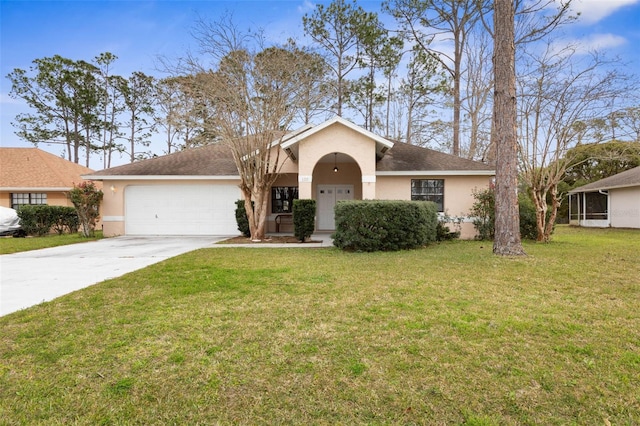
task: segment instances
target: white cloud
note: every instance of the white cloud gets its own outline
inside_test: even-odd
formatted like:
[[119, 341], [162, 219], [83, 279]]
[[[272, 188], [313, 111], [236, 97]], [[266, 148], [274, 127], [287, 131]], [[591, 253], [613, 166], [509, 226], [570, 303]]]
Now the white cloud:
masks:
[[557, 49], [560, 50], [566, 46], [574, 46], [577, 54], [584, 54], [595, 51], [604, 51], [613, 49], [621, 46], [627, 43], [627, 40], [623, 37], [612, 34], [592, 34], [578, 39], [556, 41]]
[[304, 0], [302, 4], [297, 9], [299, 14], [305, 14], [314, 10], [316, 6], [315, 5], [314, 3], [308, 0]]
[[580, 13], [580, 21], [585, 24], [591, 24], [599, 21], [614, 13], [619, 9], [634, 4], [640, 3], [640, 0], [575, 0], [572, 3], [572, 11]]

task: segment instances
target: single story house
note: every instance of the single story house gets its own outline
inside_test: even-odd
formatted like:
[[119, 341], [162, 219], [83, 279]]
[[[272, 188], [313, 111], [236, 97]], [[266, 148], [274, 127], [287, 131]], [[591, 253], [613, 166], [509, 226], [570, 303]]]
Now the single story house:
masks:
[[640, 228], [640, 166], [574, 189], [569, 192], [569, 214], [570, 224], [589, 227]]
[[[466, 216], [474, 201], [472, 190], [487, 188], [495, 173], [492, 168], [484, 164], [428, 149], [389, 140], [366, 130], [340, 117], [336, 117], [317, 126], [308, 125], [288, 134], [272, 144], [272, 149], [279, 149], [284, 160], [277, 180], [271, 189], [267, 232], [292, 232], [291, 216], [293, 199], [317, 199], [316, 231], [331, 231], [335, 229], [334, 208], [337, 201], [353, 199], [430, 200], [437, 203], [441, 212], [454, 216]], [[238, 235], [235, 213], [235, 201], [241, 199], [239, 187], [240, 177], [228, 147], [221, 143], [205, 146], [87, 174], [84, 178], [104, 181], [103, 222], [105, 235]], [[476, 230], [468, 219], [462, 226], [462, 238], [473, 238]]]
[[[41, 204], [59, 206], [73, 206], [66, 194], [72, 189], [74, 184], [78, 184], [84, 181], [82, 176], [94, 171], [91, 169], [69, 161], [37, 148], [23, 148], [1, 147], [0, 152], [0, 206], [14, 208], [24, 204]], [[97, 186], [101, 187], [101, 183], [97, 182]]]

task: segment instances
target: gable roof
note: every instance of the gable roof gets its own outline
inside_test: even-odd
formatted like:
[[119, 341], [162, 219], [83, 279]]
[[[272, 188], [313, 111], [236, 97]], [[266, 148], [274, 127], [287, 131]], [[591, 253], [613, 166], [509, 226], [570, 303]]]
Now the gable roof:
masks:
[[0, 151], [0, 189], [5, 190], [70, 190], [75, 185], [83, 181], [82, 175], [92, 172], [92, 169], [74, 163], [37, 148], [8, 148], [2, 147]]
[[569, 193], [586, 192], [594, 192], [600, 190], [640, 186], [640, 166], [600, 180], [571, 190]]
[[283, 137], [280, 143], [282, 148], [290, 157], [293, 151], [294, 158], [297, 155], [297, 145], [300, 141], [333, 125], [338, 124], [342, 125], [376, 142], [376, 156], [381, 159], [387, 151], [395, 145], [389, 140], [371, 132], [339, 116], [333, 118], [324, 122], [317, 126], [307, 125]]
[[[339, 117], [337, 117], [317, 126], [307, 125], [272, 142], [272, 147], [279, 144], [289, 156], [296, 155], [293, 151], [299, 141], [334, 124], [342, 124], [376, 141], [378, 159], [376, 166], [376, 175], [481, 175], [493, 176], [495, 172], [493, 168], [485, 164], [429, 149], [400, 142], [391, 142]], [[83, 177], [89, 179], [108, 180], [123, 179], [148, 178], [152, 176], [156, 179], [239, 179], [239, 175], [229, 147], [224, 144], [218, 143], [177, 152], [167, 155], [99, 171]]]
[[190, 177], [209, 177], [240, 178], [230, 148], [223, 144], [216, 143], [169, 154], [103, 170], [94, 173], [84, 178], [97, 179], [107, 178], [111, 176], [120, 178], [125, 177], [130, 178], [135, 177], [164, 176], [173, 178], [177, 176]]

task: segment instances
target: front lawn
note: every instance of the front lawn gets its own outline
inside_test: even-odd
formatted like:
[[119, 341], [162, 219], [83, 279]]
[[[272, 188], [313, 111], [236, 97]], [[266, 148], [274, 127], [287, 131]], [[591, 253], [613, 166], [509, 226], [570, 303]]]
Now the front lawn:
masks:
[[71, 244], [93, 241], [103, 238], [102, 231], [96, 231], [95, 237], [87, 238], [78, 233], [74, 234], [62, 234], [64, 235], [53, 234], [40, 237], [32, 237], [20, 238], [4, 237], [0, 238], [0, 255], [33, 250]]
[[574, 229], [560, 226], [551, 244], [525, 244], [529, 257], [520, 259], [492, 256], [490, 243], [454, 241], [419, 250], [393, 253], [346, 253], [333, 249], [210, 248], [193, 252], [0, 319], [0, 424], [312, 424], [627, 425], [640, 424], [640, 231]]

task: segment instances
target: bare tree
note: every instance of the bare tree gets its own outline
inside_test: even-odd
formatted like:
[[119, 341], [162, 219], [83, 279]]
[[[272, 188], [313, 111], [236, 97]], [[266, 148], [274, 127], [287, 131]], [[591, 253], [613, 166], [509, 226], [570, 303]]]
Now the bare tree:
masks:
[[297, 119], [305, 124], [309, 124], [314, 117], [321, 116], [327, 116], [330, 111], [331, 97], [331, 82], [327, 77], [329, 69], [327, 62], [320, 54], [309, 49], [298, 47], [294, 40], [289, 40], [285, 48], [291, 51], [295, 54], [298, 73], [300, 83], [299, 98], [301, 107]]
[[[558, 191], [558, 185], [564, 177], [568, 166], [575, 163], [573, 147], [579, 142], [582, 127], [575, 124], [592, 122], [600, 117], [608, 117], [614, 99], [630, 88], [616, 61], [611, 62], [597, 53], [581, 56], [577, 54], [574, 45], [559, 49], [549, 44], [547, 48], [539, 57], [532, 53], [528, 55], [527, 72], [521, 71], [519, 79], [519, 152], [523, 179], [529, 187], [536, 207], [537, 239], [545, 242], [549, 240], [561, 201]], [[549, 198], [551, 203], [550, 212], [547, 203]]]
[[[406, 0], [393, 0], [385, 3], [385, 7], [397, 20], [405, 37], [415, 44], [426, 54], [438, 60], [450, 76], [453, 84], [451, 91], [453, 107], [452, 129], [453, 133], [452, 150], [453, 155], [460, 155], [460, 131], [462, 95], [461, 86], [463, 71], [464, 51], [469, 33], [478, 21], [483, 11], [489, 8], [489, 2], [485, 0], [474, 1], [462, 0], [430, 0], [426, 1]], [[432, 42], [437, 39], [443, 41], [450, 41], [453, 45], [453, 52], [449, 53], [442, 49], [437, 49], [432, 46]]]
[[517, 155], [517, 135], [516, 131], [517, 117], [515, 59], [515, 13], [513, 0], [494, 0], [494, 53], [493, 57], [494, 77], [494, 101], [492, 135], [492, 142], [496, 148], [495, 226], [495, 233], [493, 251], [497, 255], [519, 256], [526, 255], [522, 246], [519, 227]]
[[269, 191], [282, 165], [279, 146], [279, 139], [300, 111], [299, 102], [303, 88], [299, 78], [304, 63], [298, 64], [296, 52], [280, 47], [264, 47], [264, 40], [259, 32], [245, 33], [239, 30], [229, 15], [215, 22], [198, 21], [193, 34], [210, 63], [205, 66], [193, 56], [185, 58], [183, 64], [190, 73], [197, 76], [199, 92], [206, 97], [214, 113], [205, 120], [205, 131], [217, 135], [218, 140], [228, 146], [233, 156], [241, 181], [239, 186], [244, 198], [251, 236], [253, 240], [264, 240]]
[[165, 141], [166, 145], [165, 153], [170, 154], [172, 150], [178, 147], [176, 141], [181, 132], [181, 122], [180, 117], [184, 99], [181, 96], [182, 92], [179, 84], [176, 79], [166, 78], [158, 81], [156, 90], [155, 109], [156, 116], [154, 118], [156, 128], [163, 129], [165, 136]]
[[620, 119], [622, 125], [625, 130], [625, 134], [629, 137], [636, 142], [640, 142], [640, 106], [630, 106], [622, 110], [622, 115]]
[[461, 156], [471, 159], [480, 159], [492, 163], [490, 150], [491, 116], [491, 93], [493, 86], [493, 71], [491, 67], [491, 60], [492, 52], [488, 35], [484, 32], [478, 31], [471, 37], [464, 49], [466, 68], [465, 78], [463, 80], [464, 88], [461, 103], [461, 108], [464, 113], [462, 120], [462, 129], [467, 128], [468, 144], [461, 143]]
[[406, 143], [423, 146], [427, 145], [430, 138], [428, 134], [432, 133], [430, 124], [433, 120], [431, 108], [435, 98], [448, 89], [448, 80], [442, 72], [439, 62], [419, 49], [412, 50], [405, 77], [401, 81], [398, 93], [406, 114], [406, 118], [404, 139]]

